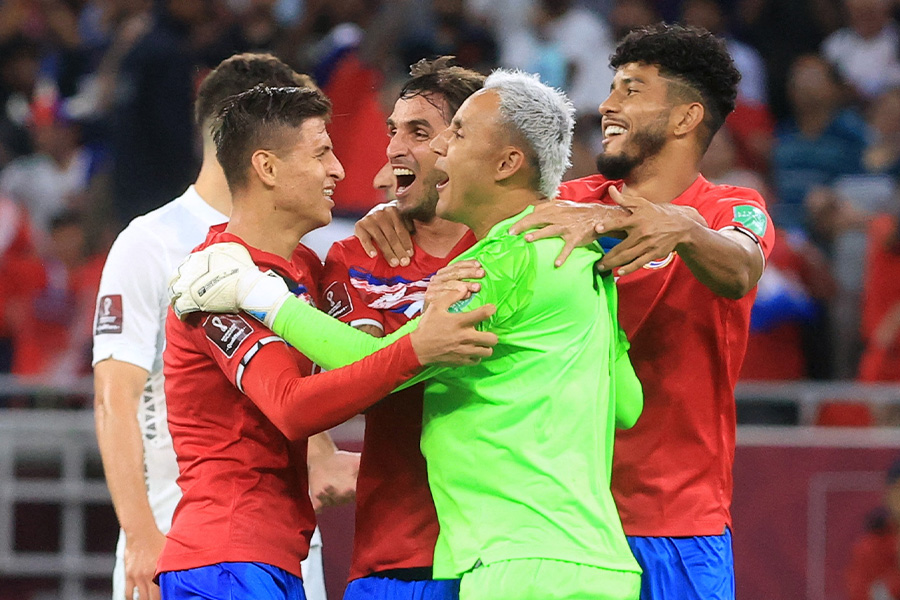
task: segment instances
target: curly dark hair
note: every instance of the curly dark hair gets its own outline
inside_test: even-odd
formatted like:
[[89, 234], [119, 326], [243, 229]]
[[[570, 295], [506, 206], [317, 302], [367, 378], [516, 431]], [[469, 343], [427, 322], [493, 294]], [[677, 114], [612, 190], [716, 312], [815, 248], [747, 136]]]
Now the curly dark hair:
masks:
[[[485, 77], [477, 72], [452, 64], [454, 56], [442, 56], [432, 60], [423, 59], [410, 66], [411, 78], [404, 83], [399, 98], [406, 100], [418, 96], [426, 97], [432, 94], [438, 94], [446, 101], [449, 113], [444, 116], [445, 123], [449, 123], [453, 116], [465, 100], [471, 95], [483, 87]], [[443, 106], [434, 105], [443, 113]]]
[[331, 110], [331, 102], [318, 88], [302, 87], [271, 87], [261, 84], [251, 89], [230, 97], [224, 101], [212, 125], [213, 139], [216, 146], [216, 155], [225, 175], [230, 191], [245, 186], [249, 180], [250, 158], [257, 149], [266, 148], [275, 150], [284, 143], [284, 135], [287, 129], [301, 127], [306, 120], [317, 117], [329, 119]]
[[[709, 142], [735, 107], [737, 87], [741, 77], [723, 41], [705, 29], [687, 26], [660, 23], [632, 30], [620, 43], [609, 61], [614, 70], [628, 63], [639, 63], [656, 66], [663, 77], [677, 81], [687, 90], [680, 90], [670, 85], [669, 94], [681, 94], [682, 98], [690, 100], [692, 95], [701, 102], [705, 110], [704, 124], [707, 134], [704, 146], [708, 146]], [[684, 94], [688, 89], [693, 94]]]

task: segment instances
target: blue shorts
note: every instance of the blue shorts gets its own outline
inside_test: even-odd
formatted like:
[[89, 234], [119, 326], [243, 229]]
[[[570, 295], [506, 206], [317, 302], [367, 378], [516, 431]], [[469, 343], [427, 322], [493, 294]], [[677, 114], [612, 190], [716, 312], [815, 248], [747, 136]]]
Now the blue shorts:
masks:
[[162, 600], [306, 600], [301, 579], [277, 567], [261, 563], [247, 562], [231, 562], [178, 571], [164, 572], [159, 575], [159, 582]]
[[369, 576], [351, 581], [346, 587], [343, 600], [458, 600], [460, 580], [436, 580], [406, 581], [384, 577]]
[[643, 569], [640, 600], [735, 600], [735, 582], [731, 532], [728, 528], [723, 535], [680, 538], [660, 537], [628, 537], [628, 542], [637, 561]]

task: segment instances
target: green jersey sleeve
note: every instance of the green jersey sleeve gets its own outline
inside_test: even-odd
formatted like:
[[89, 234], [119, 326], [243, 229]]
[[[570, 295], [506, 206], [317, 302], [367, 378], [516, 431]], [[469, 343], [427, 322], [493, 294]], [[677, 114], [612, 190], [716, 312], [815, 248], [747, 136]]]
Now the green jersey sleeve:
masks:
[[614, 279], [611, 274], [599, 276], [605, 289], [608, 306], [613, 322], [613, 326], [616, 333], [611, 357], [612, 367], [613, 396], [615, 403], [615, 419], [617, 428], [626, 429], [633, 427], [642, 412], [643, 406], [643, 394], [642, 387], [635, 373], [628, 354], [630, 344], [624, 331], [618, 321], [618, 298]]
[[279, 310], [273, 323], [273, 331], [303, 354], [325, 369], [336, 369], [357, 361], [389, 345], [415, 329], [418, 319], [411, 321], [393, 333], [382, 338], [377, 338], [356, 329], [328, 315], [296, 297], [289, 297]]

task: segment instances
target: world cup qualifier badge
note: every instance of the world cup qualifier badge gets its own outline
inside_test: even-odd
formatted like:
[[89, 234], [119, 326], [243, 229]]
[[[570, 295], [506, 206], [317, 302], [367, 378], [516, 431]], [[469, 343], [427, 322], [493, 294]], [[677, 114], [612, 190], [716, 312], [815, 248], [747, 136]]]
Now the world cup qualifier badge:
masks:
[[97, 306], [97, 312], [95, 322], [95, 335], [106, 334], [121, 334], [123, 329], [123, 311], [122, 296], [119, 294], [102, 296], [99, 300]]
[[759, 237], [763, 237], [767, 229], [768, 220], [764, 212], [757, 207], [750, 205], [742, 205], [733, 207], [733, 220], [742, 225]]

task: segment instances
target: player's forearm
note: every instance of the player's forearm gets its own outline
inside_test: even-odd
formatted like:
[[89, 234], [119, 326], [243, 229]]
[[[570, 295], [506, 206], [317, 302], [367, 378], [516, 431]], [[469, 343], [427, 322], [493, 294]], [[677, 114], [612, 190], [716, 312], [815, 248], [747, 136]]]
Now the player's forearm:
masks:
[[331, 437], [327, 432], [323, 431], [310, 437], [308, 441], [307, 462], [311, 464], [321, 460], [325, 460], [336, 452], [337, 448]]
[[111, 390], [98, 384], [95, 399], [95, 423], [98, 442], [107, 483], [116, 515], [127, 536], [137, 536], [157, 527], [148, 499], [145, 481], [142, 438], [136, 415], [137, 397], [125, 396], [121, 391]]
[[739, 232], [718, 232], [696, 223], [690, 230], [683, 242], [677, 245], [676, 250], [681, 258], [699, 281], [716, 294], [727, 298], [738, 299], [744, 296], [757, 284], [763, 269], [763, 259], [757, 244], [747, 236]]
[[245, 392], [285, 436], [293, 440], [307, 438], [342, 423], [379, 401], [422, 368], [408, 336], [392, 345], [348, 366], [307, 377], [300, 376], [293, 358], [274, 349], [263, 348], [246, 369], [242, 382]]
[[320, 311], [298, 298], [289, 297], [279, 309], [272, 326], [274, 332], [316, 363], [326, 369], [336, 369], [358, 361], [388, 346], [416, 328], [416, 321], [412, 321], [396, 332], [383, 338], [377, 338], [356, 329]]
[[615, 398], [614, 396], [616, 428], [628, 429], [635, 425], [643, 410], [643, 396], [642, 387], [635, 373], [627, 353], [623, 352], [616, 361], [614, 370], [615, 382]]

